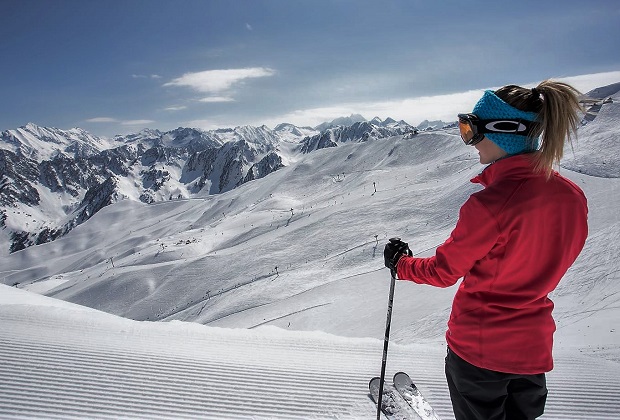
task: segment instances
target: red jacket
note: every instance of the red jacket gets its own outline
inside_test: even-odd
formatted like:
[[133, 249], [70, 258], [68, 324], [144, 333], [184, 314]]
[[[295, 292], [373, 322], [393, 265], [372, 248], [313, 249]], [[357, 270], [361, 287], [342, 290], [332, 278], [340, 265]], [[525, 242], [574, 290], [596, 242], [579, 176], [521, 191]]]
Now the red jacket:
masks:
[[453, 286], [460, 278], [464, 278], [455, 295], [446, 335], [448, 346], [459, 356], [475, 366], [501, 372], [536, 375], [553, 369], [552, 347], [555, 324], [552, 316], [553, 302], [546, 296], [554, 289], [583, 248], [587, 235], [587, 201], [580, 187], [555, 172], [548, 181], [544, 174], [535, 173], [527, 154], [503, 159], [489, 166], [471, 182], [483, 184], [484, 189], [471, 195], [460, 210], [458, 221], [448, 240], [437, 248], [435, 257], [425, 258], [402, 257], [397, 264], [398, 278], [440, 287]]

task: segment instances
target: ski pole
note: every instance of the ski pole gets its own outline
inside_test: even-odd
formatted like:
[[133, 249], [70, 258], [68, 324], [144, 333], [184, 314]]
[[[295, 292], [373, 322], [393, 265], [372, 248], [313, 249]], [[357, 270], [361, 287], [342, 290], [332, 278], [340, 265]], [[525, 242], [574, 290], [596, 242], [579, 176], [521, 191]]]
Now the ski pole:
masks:
[[396, 273], [392, 271], [391, 274], [391, 279], [389, 295], [385, 333], [383, 353], [381, 371], [380, 379], [378, 400], [377, 409], [377, 420], [380, 420], [381, 414], [381, 410], [383, 393], [383, 389], [385, 381], [385, 376], [389, 338], [391, 324], [391, 320], [393, 303], [394, 292], [396, 280]]

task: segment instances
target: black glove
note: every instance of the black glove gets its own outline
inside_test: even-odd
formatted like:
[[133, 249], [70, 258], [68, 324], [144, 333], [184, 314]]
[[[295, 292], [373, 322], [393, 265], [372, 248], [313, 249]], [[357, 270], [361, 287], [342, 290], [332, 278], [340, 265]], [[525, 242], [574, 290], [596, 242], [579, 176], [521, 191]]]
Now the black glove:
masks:
[[412, 256], [412, 253], [408, 246], [408, 244], [400, 240], [400, 238], [391, 238], [384, 248], [384, 263], [386, 267], [390, 269], [394, 277], [396, 273], [396, 265], [401, 256], [405, 255]]

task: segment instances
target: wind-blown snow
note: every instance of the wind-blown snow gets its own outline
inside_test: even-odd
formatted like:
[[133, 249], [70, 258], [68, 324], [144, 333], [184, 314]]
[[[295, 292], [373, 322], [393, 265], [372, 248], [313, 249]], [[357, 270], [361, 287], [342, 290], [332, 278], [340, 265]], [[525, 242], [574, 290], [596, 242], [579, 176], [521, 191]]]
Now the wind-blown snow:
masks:
[[[477, 187], [468, 182], [481, 169], [474, 148], [465, 148], [453, 128], [443, 131], [349, 144], [314, 152], [290, 162], [288, 167], [221, 195], [147, 205], [126, 200], [107, 207], [65, 237], [49, 244], [31, 247], [1, 259], [0, 280], [9, 286], [0, 287], [0, 370], [0, 417], [280, 418], [371, 418], [374, 408], [367, 396], [367, 381], [379, 372], [390, 274], [382, 267], [382, 247], [389, 236], [403, 236], [417, 255], [430, 255], [454, 227], [459, 207]], [[569, 149], [561, 172], [583, 188], [589, 200], [590, 234], [583, 252], [553, 295], [557, 325], [554, 370], [548, 375], [550, 392], [545, 419], [619, 418], [620, 409], [620, 339], [616, 328], [620, 318], [620, 218], [620, 202], [617, 154], [618, 107], [604, 103], [596, 118], [581, 128], [574, 154]], [[442, 289], [397, 282], [387, 373], [408, 371], [444, 419], [453, 417], [443, 376], [444, 330], [455, 288]], [[54, 300], [19, 289], [30, 290], [67, 301]], [[73, 302], [110, 313], [96, 311], [68, 303]]]

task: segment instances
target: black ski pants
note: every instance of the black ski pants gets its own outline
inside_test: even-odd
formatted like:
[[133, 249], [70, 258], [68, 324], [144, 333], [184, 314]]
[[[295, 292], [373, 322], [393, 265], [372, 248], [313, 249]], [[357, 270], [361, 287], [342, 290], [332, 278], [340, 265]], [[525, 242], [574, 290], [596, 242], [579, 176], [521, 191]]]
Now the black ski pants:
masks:
[[524, 375], [503, 373], [476, 367], [462, 359], [448, 348], [445, 369], [446, 376], [456, 420], [524, 420], [535, 419], [543, 414], [547, 395], [546, 381], [545, 374], [531, 375]]

